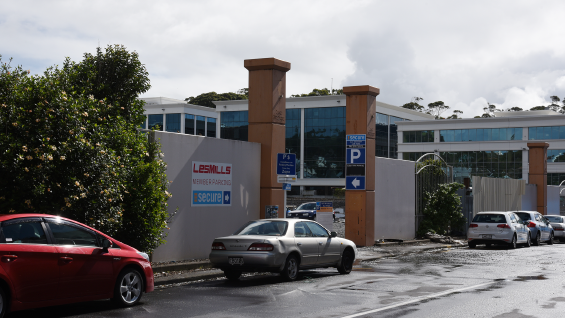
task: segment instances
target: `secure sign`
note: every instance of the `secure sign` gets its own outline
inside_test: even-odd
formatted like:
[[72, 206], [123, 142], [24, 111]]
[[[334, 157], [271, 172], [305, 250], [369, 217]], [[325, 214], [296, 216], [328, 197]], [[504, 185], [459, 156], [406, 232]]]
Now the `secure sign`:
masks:
[[232, 170], [232, 164], [222, 163], [200, 162], [192, 161], [192, 187], [191, 206], [231, 206]]
[[365, 190], [366, 158], [366, 135], [362, 134], [358, 134], [354, 135], [346, 135], [346, 190]]

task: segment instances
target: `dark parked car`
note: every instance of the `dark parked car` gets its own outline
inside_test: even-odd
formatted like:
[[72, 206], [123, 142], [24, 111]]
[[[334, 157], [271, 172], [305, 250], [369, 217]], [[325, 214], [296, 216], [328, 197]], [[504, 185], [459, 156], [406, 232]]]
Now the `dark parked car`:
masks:
[[316, 219], [316, 202], [307, 202], [309, 203], [304, 203], [300, 205], [297, 209], [289, 212], [288, 213], [287, 217], [290, 218], [296, 218], [314, 220]]
[[111, 298], [116, 304], [123, 306], [131, 306], [139, 302], [143, 292], [151, 292], [154, 288], [153, 272], [147, 255], [100, 232], [83, 224], [65, 218], [42, 214], [16, 214], [12, 215], [0, 215], [0, 318], [7, 312], [47, 306]]

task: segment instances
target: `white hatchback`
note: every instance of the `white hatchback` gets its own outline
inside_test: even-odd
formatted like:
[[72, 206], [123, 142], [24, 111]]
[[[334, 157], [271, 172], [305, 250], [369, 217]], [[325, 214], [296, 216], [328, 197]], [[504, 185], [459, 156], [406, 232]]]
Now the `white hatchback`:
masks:
[[531, 236], [530, 231], [526, 224], [514, 212], [496, 212], [479, 212], [473, 219], [469, 227], [467, 235], [469, 248], [475, 248], [477, 244], [485, 244], [488, 248], [492, 244], [502, 244], [506, 245], [510, 248], [516, 248], [516, 244], [523, 244], [527, 247], [531, 246]]

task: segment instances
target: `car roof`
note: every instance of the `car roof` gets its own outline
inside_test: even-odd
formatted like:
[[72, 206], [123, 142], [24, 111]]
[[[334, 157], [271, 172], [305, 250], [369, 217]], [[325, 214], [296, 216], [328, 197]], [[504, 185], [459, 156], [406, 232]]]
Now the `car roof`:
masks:
[[87, 225], [74, 220], [68, 218], [55, 215], [46, 214], [32, 213], [23, 213], [21, 214], [4, 214], [0, 215], [0, 222], [16, 219], [21, 218], [29, 218], [33, 217], [44, 218], [57, 218], [68, 221], [74, 223], [80, 224], [80, 225], [97, 232], [105, 235], [105, 234]]
[[511, 211], [482, 211], [484, 212], [479, 212], [476, 214], [498, 214], [514, 213]]

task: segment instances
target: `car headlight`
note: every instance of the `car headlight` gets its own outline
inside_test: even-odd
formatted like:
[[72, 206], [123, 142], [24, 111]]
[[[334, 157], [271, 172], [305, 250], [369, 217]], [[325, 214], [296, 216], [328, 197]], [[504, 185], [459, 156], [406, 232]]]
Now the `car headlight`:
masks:
[[147, 260], [149, 263], [149, 260], [150, 262], [149, 257], [147, 253], [139, 252], [138, 250], [137, 254], [141, 256]]

